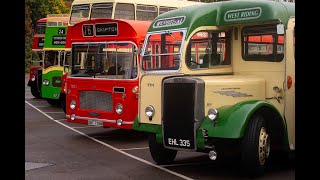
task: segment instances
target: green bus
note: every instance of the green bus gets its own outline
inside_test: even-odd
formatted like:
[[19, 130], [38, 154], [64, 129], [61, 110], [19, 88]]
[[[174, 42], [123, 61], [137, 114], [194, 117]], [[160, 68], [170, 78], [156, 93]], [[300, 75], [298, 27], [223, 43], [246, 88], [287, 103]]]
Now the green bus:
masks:
[[203, 5], [185, 7], [162, 14], [153, 20], [147, 33], [142, 51], [139, 91], [139, 111], [134, 123], [134, 130], [150, 132], [149, 147], [152, 158], [158, 164], [169, 164], [173, 162], [178, 151], [194, 151], [207, 153], [211, 160], [234, 154], [241, 158], [243, 172], [250, 176], [257, 176], [262, 175], [271, 158], [279, 152], [287, 154], [293, 153], [295, 149], [295, 60], [294, 52], [295, 33], [295, 3], [263, 0], [257, 1], [245, 0], [241, 1], [227, 1], [210, 3]]
[[70, 48], [66, 48], [67, 23], [69, 18], [69, 14], [51, 14], [47, 16], [47, 26], [45, 34], [44, 46], [43, 51], [44, 49], [43, 67], [42, 74], [41, 97], [47, 100], [48, 103], [52, 105], [60, 105], [61, 101], [65, 101], [65, 99], [61, 99], [60, 97], [62, 81], [62, 74], [69, 72], [67, 66], [70, 61]]

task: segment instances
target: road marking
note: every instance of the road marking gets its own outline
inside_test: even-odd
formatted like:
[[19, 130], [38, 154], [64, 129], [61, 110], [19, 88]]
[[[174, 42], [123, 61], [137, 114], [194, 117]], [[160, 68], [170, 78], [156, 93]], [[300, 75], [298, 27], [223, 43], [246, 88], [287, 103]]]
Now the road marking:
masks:
[[47, 102], [43, 100], [33, 100], [35, 101], [31, 100], [29, 101], [32, 102]]
[[142, 147], [140, 148], [133, 148], [121, 149], [119, 150], [126, 151], [134, 150], [145, 149], [149, 149], [149, 147]]
[[43, 112], [46, 113], [65, 113], [63, 112]]
[[126, 152], [116, 148], [106, 143], [96, 139], [88, 135], [73, 128], [56, 120], [42, 111], [31, 104], [29, 102], [25, 101], [25, 103], [26, 103], [38, 111], [43, 114], [51, 120], [67, 128], [84, 136], [92, 140], [118, 152], [134, 159], [149, 165], [164, 171], [169, 173], [187, 180], [193, 180], [193, 179], [178, 173], [170, 170], [158, 165], [152, 163], [143, 159], [130, 154]]
[[29, 162], [25, 162], [25, 171], [30, 170], [36, 169], [48, 166], [50, 166], [53, 164], [43, 163], [37, 163]]
[[62, 121], [67, 119], [55, 119], [55, 121]]

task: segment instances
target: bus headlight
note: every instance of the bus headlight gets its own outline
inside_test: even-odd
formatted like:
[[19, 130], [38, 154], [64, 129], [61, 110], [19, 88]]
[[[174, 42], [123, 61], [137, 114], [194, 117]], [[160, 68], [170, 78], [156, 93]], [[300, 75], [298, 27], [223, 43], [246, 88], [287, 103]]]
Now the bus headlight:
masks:
[[213, 121], [218, 117], [218, 111], [216, 109], [212, 108], [211, 107], [208, 111], [208, 118]]
[[76, 101], [74, 100], [73, 99], [70, 103], [70, 107], [71, 109], [75, 109], [76, 107]]
[[35, 79], [35, 75], [32, 75], [31, 81], [35, 81], [36, 77]]
[[50, 82], [50, 81], [45, 79], [43, 82], [43, 85], [48, 86]]
[[115, 109], [118, 114], [122, 114], [123, 110], [123, 105], [121, 104], [117, 104]]
[[152, 118], [154, 115], [154, 113], [155, 111], [153, 106], [150, 105], [146, 107], [145, 110], [145, 114], [148, 116], [149, 120], [152, 120]]

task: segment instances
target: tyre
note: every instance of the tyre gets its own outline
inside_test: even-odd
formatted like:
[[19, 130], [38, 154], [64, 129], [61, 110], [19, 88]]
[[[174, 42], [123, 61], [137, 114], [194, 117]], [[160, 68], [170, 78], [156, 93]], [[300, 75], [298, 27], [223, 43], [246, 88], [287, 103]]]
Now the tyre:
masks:
[[66, 97], [64, 93], [61, 93], [60, 96], [60, 105], [62, 108], [64, 112], [65, 114], [66, 112]]
[[41, 98], [40, 93], [37, 88], [38, 87], [32, 86], [31, 87], [31, 94], [36, 98], [40, 99]]
[[168, 164], [172, 163], [176, 156], [177, 152], [177, 150], [168, 149], [164, 148], [164, 146], [163, 145], [156, 142], [156, 136], [155, 134], [151, 134], [149, 137], [149, 149], [152, 157], [155, 162], [160, 165], [167, 164]]
[[261, 176], [264, 172], [270, 152], [270, 140], [269, 131], [266, 125], [265, 119], [259, 114], [255, 114], [251, 119], [246, 129], [244, 137], [242, 141], [241, 157], [242, 167], [244, 168], [244, 172], [250, 177], [256, 177]]
[[56, 99], [47, 99], [47, 101], [50, 105], [55, 106], [56, 106], [60, 105], [60, 101]]
[[61, 100], [61, 104], [60, 104], [65, 114], [66, 112], [66, 100]]

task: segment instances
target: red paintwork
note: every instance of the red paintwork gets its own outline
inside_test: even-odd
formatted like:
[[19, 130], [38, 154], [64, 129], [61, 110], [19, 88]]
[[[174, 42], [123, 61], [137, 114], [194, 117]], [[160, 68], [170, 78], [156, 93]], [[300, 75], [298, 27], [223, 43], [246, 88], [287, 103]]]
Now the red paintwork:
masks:
[[[29, 81], [31, 81], [33, 74], [34, 76], [34, 71], [36, 71], [40, 69], [41, 68], [43, 67], [41, 66], [30, 66], [29, 70], [30, 68], [30, 72]], [[34, 77], [37, 79], [37, 76]]]
[[[102, 122], [104, 127], [110, 127], [128, 129], [132, 129], [134, 120], [138, 112], [138, 97], [132, 92], [132, 88], [139, 85], [139, 78], [127, 80], [123, 80], [92, 78], [71, 77], [67, 76], [66, 79], [67, 90], [66, 97], [66, 111], [67, 121], [70, 122], [86, 124], [88, 123], [86, 118], [81, 119], [71, 120], [70, 115], [75, 114], [76, 116], [103, 119], [114, 120], [121, 119], [125, 122], [130, 122], [133, 124], [123, 124], [119, 126], [115, 123]], [[68, 27], [68, 34], [66, 42], [66, 46], [71, 47], [72, 42], [86, 42], [90, 41], [93, 42], [116, 41], [131, 41], [138, 47], [142, 46], [147, 30], [152, 22], [148, 21], [119, 20], [109, 19], [96, 19], [82, 22], [75, 24], [72, 28]], [[108, 112], [99, 110], [89, 110], [79, 109], [80, 102], [79, 101], [79, 91], [83, 90], [92, 90], [112, 93], [113, 100], [112, 105], [112, 112]], [[108, 22], [118, 22], [118, 36], [82, 37], [82, 25], [86, 24], [105, 23]], [[125, 88], [125, 98], [122, 97], [122, 93], [113, 93], [113, 87], [121, 87]], [[123, 104], [123, 113], [119, 115], [115, 111], [115, 106], [119, 103]], [[77, 105], [75, 110], [70, 109], [70, 104], [71, 100], [75, 100]], [[100, 113], [100, 116], [90, 116], [90, 112]], [[138, 62], [140, 62], [140, 56], [138, 56]]]
[[43, 19], [40, 19], [37, 21], [35, 26], [33, 36], [34, 34], [32, 46], [32, 50], [39, 50], [43, 49], [43, 47], [39, 47], [38, 44], [38, 42], [40, 38], [44, 38], [45, 36], [45, 34], [36, 34], [36, 30], [38, 25], [38, 23], [44, 23], [48, 20], [45, 18], [41, 18]]

